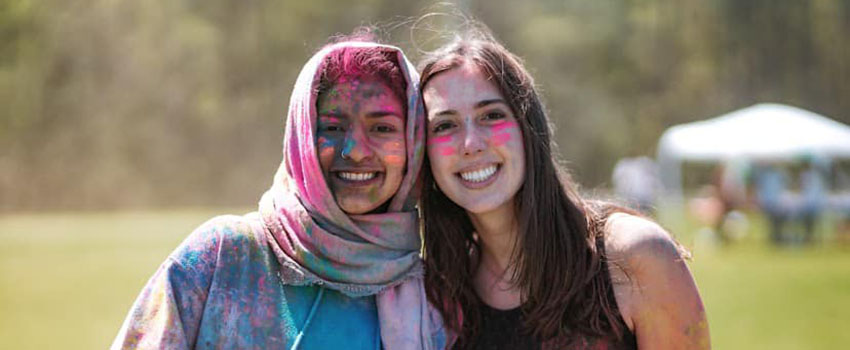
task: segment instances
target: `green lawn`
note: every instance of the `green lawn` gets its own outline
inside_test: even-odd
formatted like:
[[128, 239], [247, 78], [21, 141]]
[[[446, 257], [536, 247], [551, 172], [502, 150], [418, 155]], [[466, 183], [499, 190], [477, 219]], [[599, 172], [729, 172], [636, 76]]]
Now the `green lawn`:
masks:
[[103, 349], [109, 346], [136, 295], [157, 267], [191, 230], [216, 213], [208, 211], [180, 211], [174, 212], [108, 213], [101, 214], [17, 215], [0, 217], [0, 349]]
[[[137, 293], [162, 260], [195, 227], [210, 217], [227, 211], [183, 211], [91, 214], [41, 214], [0, 216], [0, 349], [99, 349], [108, 347]], [[835, 247], [823, 242], [808, 248], [775, 249], [764, 244], [760, 223], [756, 219], [752, 234], [730, 248], [695, 247], [691, 264], [706, 305], [715, 349], [834, 349], [850, 343], [850, 246]], [[693, 237], [686, 232], [678, 236], [684, 244], [692, 247]]]

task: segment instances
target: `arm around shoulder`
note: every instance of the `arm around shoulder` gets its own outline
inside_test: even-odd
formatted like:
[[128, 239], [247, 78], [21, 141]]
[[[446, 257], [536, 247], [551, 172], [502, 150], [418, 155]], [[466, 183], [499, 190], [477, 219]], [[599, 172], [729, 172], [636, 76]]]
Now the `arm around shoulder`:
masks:
[[608, 221], [605, 245], [618, 305], [627, 324], [635, 333], [639, 349], [710, 349], [709, 331], [704, 307], [696, 284], [683, 256], [684, 252], [668, 233], [650, 220], [626, 214], [615, 214]]

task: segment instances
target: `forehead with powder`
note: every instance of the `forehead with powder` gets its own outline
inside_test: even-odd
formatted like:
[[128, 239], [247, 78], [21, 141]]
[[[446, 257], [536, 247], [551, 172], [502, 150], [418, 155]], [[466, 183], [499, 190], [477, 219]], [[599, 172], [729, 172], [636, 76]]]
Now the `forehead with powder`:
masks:
[[385, 84], [396, 96], [401, 101], [406, 101], [406, 81], [399, 66], [396, 52], [378, 47], [360, 48], [346, 47], [334, 51], [327, 55], [324, 60], [317, 90], [320, 97], [332, 89], [334, 85], [349, 82], [355, 80], [376, 80]]

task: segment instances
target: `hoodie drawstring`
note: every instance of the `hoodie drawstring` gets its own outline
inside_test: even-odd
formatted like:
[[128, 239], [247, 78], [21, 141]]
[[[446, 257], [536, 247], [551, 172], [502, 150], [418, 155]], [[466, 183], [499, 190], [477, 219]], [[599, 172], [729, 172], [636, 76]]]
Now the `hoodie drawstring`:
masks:
[[314, 300], [310, 310], [302, 328], [299, 332], [289, 350], [297, 350], [299, 346], [300, 342], [312, 319], [321, 301], [325, 289], [319, 286], [319, 290], [318, 294]]

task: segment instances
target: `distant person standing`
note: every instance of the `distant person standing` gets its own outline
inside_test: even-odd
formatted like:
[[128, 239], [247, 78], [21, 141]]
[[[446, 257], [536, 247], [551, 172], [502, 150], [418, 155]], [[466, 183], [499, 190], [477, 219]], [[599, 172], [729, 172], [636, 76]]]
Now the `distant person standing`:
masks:
[[779, 244], [784, 243], [783, 228], [785, 222], [787, 218], [788, 210], [783, 199], [787, 186], [787, 177], [785, 173], [774, 164], [763, 164], [756, 175], [756, 184], [757, 196], [760, 206], [769, 219], [771, 229], [770, 238], [773, 243]]
[[721, 163], [715, 168], [714, 180], [715, 186], [715, 191], [720, 207], [720, 212], [715, 221], [714, 227], [719, 236], [724, 243], [729, 243], [737, 233], [729, 232], [727, 225], [727, 219], [729, 215], [741, 207], [746, 201], [746, 192], [747, 192], [745, 180], [748, 164], [741, 160], [733, 160]]
[[612, 175], [612, 180], [615, 193], [618, 197], [644, 214], [651, 214], [653, 210], [655, 197], [658, 186], [658, 173], [656, 164], [653, 160], [645, 156], [629, 158], [620, 159], [615, 166]]
[[800, 192], [802, 204], [800, 210], [800, 216], [805, 229], [804, 233], [803, 242], [808, 244], [812, 241], [814, 233], [815, 225], [824, 207], [827, 191], [827, 186], [824, 177], [824, 166], [815, 158], [809, 158], [805, 164], [805, 168], [800, 174]]

